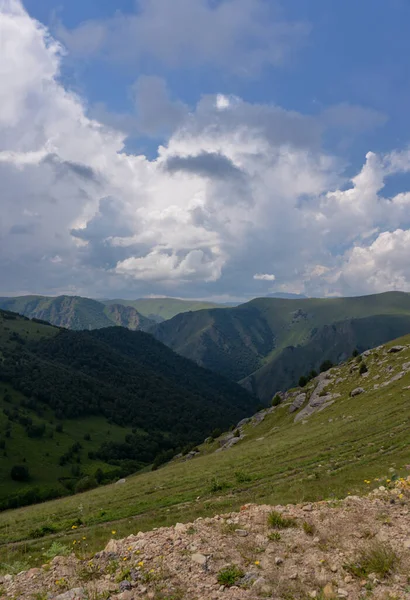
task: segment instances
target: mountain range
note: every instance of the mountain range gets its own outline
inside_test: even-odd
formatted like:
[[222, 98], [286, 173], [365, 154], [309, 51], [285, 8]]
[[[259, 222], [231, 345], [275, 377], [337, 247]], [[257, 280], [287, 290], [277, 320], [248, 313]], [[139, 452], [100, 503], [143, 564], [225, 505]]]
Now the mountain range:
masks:
[[199, 364], [240, 382], [266, 404], [276, 392], [296, 385], [300, 377], [314, 370], [318, 371], [322, 362], [326, 360], [337, 363], [346, 359], [356, 347], [360, 352], [410, 332], [410, 295], [402, 292], [390, 292], [382, 294], [348, 298], [306, 299], [259, 298], [233, 308], [203, 310], [193, 313], [182, 313], [149, 329], [157, 338], [177, 352], [194, 360]]

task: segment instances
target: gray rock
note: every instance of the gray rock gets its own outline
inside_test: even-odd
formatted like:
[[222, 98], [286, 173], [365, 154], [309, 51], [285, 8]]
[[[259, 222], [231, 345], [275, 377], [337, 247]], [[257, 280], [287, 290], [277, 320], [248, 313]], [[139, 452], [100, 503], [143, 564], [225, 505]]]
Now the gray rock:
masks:
[[241, 529], [236, 529], [235, 532], [238, 536], [243, 537], [244, 537], [248, 536], [248, 531]]
[[191, 560], [196, 563], [202, 566], [206, 566], [208, 559], [206, 556], [200, 553], [196, 553], [191, 556]]
[[124, 484], [126, 483], [126, 479], [124, 478], [119, 480], [115, 483], [118, 485], [118, 484], [122, 485], [120, 484]]
[[249, 418], [245, 418], [241, 420], [236, 426], [237, 429], [240, 428], [246, 424], [252, 419]]
[[402, 368], [402, 369], [406, 371], [409, 370], [410, 370], [410, 362], [405, 362], [407, 363], [403, 363]]
[[85, 593], [84, 588], [73, 588], [73, 589], [58, 595], [53, 599], [56, 600], [85, 600], [86, 596]]
[[131, 583], [127, 580], [124, 580], [120, 582], [119, 587], [119, 591], [122, 592], [127, 591], [132, 589], [132, 587]]
[[361, 394], [365, 392], [365, 390], [363, 388], [359, 387], [354, 389], [350, 392], [350, 396], [353, 397]]
[[405, 349], [405, 346], [399, 345], [395, 345], [397, 346], [391, 346], [393, 347], [389, 348], [387, 352], [390, 353], [397, 353]]
[[292, 413], [301, 408], [304, 403], [306, 399], [306, 393], [301, 393], [296, 396], [296, 397], [292, 404], [290, 405], [289, 409], [289, 413]]

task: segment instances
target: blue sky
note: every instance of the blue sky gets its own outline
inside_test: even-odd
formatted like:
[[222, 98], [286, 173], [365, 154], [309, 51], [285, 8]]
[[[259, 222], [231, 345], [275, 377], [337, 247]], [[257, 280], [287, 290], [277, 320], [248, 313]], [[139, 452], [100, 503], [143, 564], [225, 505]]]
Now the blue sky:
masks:
[[[42, 192], [23, 202], [3, 237], [24, 229], [34, 238], [41, 277], [32, 278], [33, 269], [23, 270], [24, 255], [14, 252], [2, 267], [14, 271], [2, 293], [26, 292], [142, 295], [157, 294], [231, 299], [284, 291], [314, 295], [348, 295], [410, 288], [410, 276], [403, 259], [410, 237], [407, 200], [410, 187], [410, 168], [407, 162], [410, 126], [410, 4], [405, 0], [344, 1], [314, 0], [121, 0], [24, 0], [0, 0], [0, 22], [13, 40], [15, 66], [25, 83], [25, 98], [41, 97], [46, 80], [56, 86], [55, 97], [49, 94], [47, 115], [26, 100], [24, 108], [32, 113], [30, 136], [16, 120], [12, 148], [20, 153], [53, 151], [47, 169], [74, 163], [80, 165], [53, 194], [69, 195], [77, 209], [60, 213], [65, 228], [55, 227], [53, 242], [40, 244], [43, 219], [53, 229], [59, 212], [33, 208]], [[85, 136], [83, 153], [61, 135], [61, 92], [68, 94], [73, 108], [64, 107], [64, 119], [78, 127], [78, 105], [84, 118], [101, 124], [100, 157], [92, 150], [90, 122], [83, 121], [77, 136]], [[23, 70], [27, 39], [35, 49], [37, 81]], [[94, 174], [87, 187], [71, 178], [86, 169]], [[33, 167], [24, 166], [22, 178], [31, 181]], [[10, 84], [8, 101], [12, 103], [18, 89]], [[12, 160], [20, 167], [30, 162], [27, 156]], [[64, 51], [48, 47], [51, 38], [59, 42]], [[120, 171], [129, 170], [121, 188]], [[20, 32], [11, 26], [20, 21]], [[17, 65], [17, 47], [22, 57]]]

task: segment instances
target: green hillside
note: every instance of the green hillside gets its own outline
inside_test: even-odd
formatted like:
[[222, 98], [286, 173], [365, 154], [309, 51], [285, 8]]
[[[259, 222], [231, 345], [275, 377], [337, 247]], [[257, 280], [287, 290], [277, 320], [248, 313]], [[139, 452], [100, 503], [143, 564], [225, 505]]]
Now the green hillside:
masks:
[[[200, 452], [190, 462], [179, 458], [157, 470], [129, 477], [123, 485], [112, 485], [87, 492], [77, 497], [63, 499], [0, 514], [0, 562], [11, 563], [16, 560], [31, 564], [44, 562], [42, 554], [55, 539], [72, 548], [74, 540], [86, 538], [87, 546], [75, 549], [80, 556], [86, 557], [96, 550], [100, 550], [112, 536], [121, 538], [139, 531], [218, 513], [226, 513], [248, 502], [283, 504], [327, 499], [337, 502], [337, 498], [363, 493], [405, 473], [409, 463], [410, 423], [410, 335], [353, 359], [311, 380], [305, 388], [291, 390], [283, 396], [281, 404], [257, 414], [234, 431], [199, 447]], [[37, 531], [45, 533], [41, 540], [32, 539]], [[80, 522], [78, 530], [71, 529]]]
[[42, 296], [23, 296], [14, 298], [0, 297], [0, 309], [12, 311], [28, 317], [42, 319], [54, 325], [75, 330], [94, 329], [108, 327], [114, 324], [126, 327], [135, 330], [147, 330], [153, 323], [134, 308], [114, 303], [102, 303], [92, 299], [75, 296], [46, 297]]
[[201, 365], [214, 370], [232, 379], [242, 382], [265, 402], [269, 401], [275, 392], [296, 384], [300, 376], [312, 369], [318, 370], [322, 362], [327, 359], [337, 363], [345, 359], [357, 347], [362, 351], [373, 346], [410, 332], [410, 294], [398, 292], [390, 292], [383, 294], [353, 298], [313, 299], [294, 299], [260, 298], [234, 308], [202, 310], [198, 312], [181, 314], [154, 327], [152, 331], [157, 338], [177, 352], [196, 361]]
[[[2, 483], [0, 491], [0, 508], [19, 505], [82, 489], [140, 469], [154, 461], [159, 464], [183, 448], [199, 442], [216, 427], [226, 427], [254, 410], [257, 401], [241, 387], [213, 373], [178, 355], [146, 333], [115, 327], [79, 332], [64, 330], [8, 312], [0, 311], [0, 475]], [[11, 470], [14, 465], [27, 467], [30, 478], [26, 482], [11, 478]]]
[[107, 304], [116, 304], [133, 307], [142, 315], [156, 322], [161, 322], [170, 319], [176, 315], [181, 313], [190, 312], [206, 309], [221, 307], [219, 304], [205, 301], [186, 300], [174, 298], [143, 298], [134, 300], [126, 300], [120, 299], [103, 301]]

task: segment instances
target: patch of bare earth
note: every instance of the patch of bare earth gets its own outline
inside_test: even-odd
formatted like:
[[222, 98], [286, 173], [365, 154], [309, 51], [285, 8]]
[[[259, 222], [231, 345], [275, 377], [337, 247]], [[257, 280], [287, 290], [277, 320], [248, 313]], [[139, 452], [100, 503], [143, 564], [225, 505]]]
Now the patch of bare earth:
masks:
[[57, 557], [41, 568], [2, 578], [2, 599], [123, 600], [146, 598], [157, 600], [239, 600], [263, 598], [282, 600], [317, 598], [321, 600], [341, 598], [410, 599], [410, 478], [393, 485], [391, 489], [380, 488], [365, 498], [349, 497], [337, 503], [324, 501], [313, 504], [280, 506], [246, 505], [239, 512], [198, 519], [194, 522], [137, 534], [121, 540], [112, 539], [104, 550], [90, 560], [80, 561], [73, 556]]

